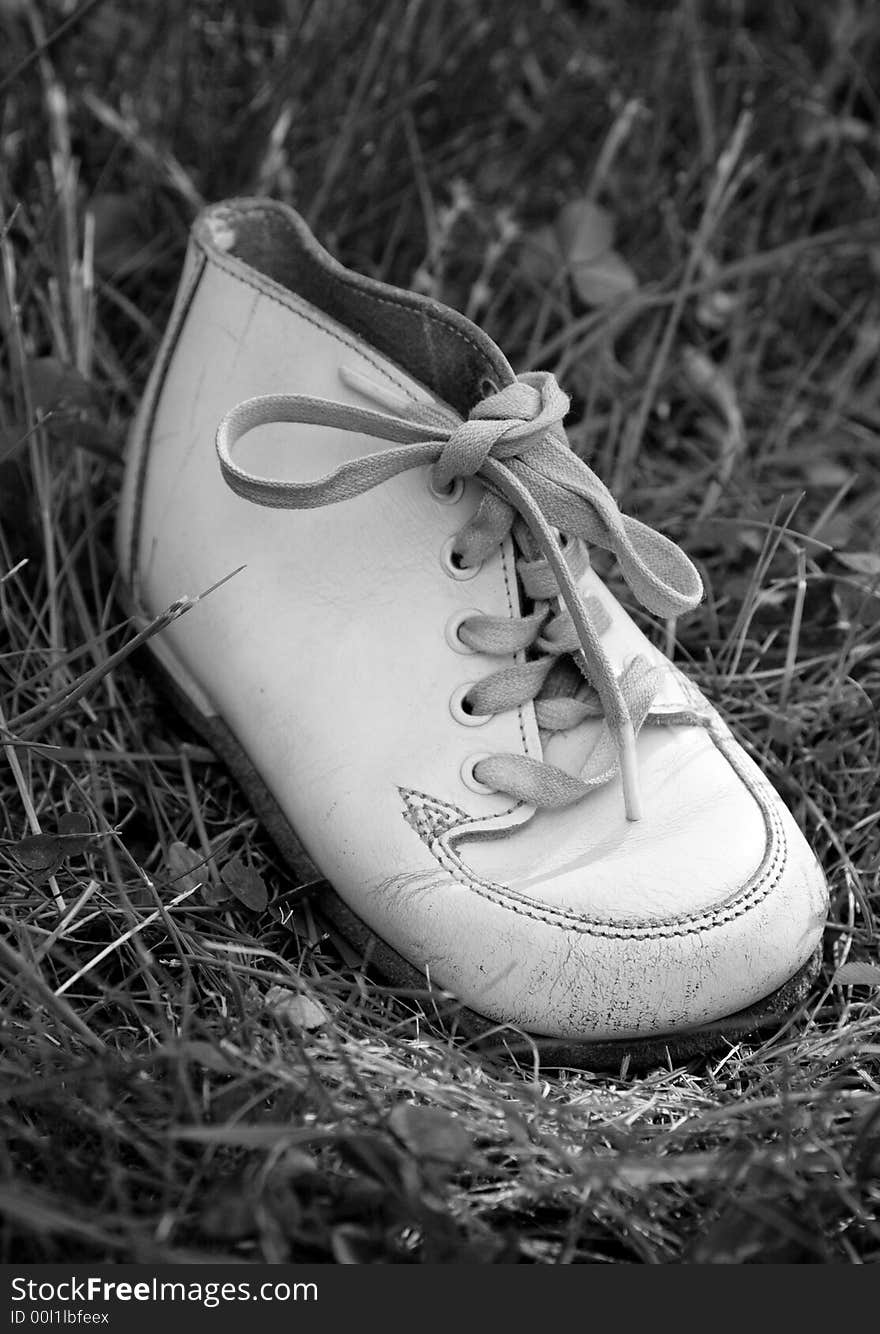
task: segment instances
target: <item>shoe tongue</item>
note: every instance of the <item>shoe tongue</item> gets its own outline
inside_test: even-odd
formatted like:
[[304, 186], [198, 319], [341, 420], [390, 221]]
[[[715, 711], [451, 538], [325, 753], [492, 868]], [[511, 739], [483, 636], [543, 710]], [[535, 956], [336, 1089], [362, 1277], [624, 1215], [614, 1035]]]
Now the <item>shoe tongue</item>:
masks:
[[515, 374], [501, 351], [487, 335], [463, 315], [426, 296], [392, 287], [344, 268], [319, 244], [301, 217], [289, 207], [276, 201], [241, 199], [218, 205], [204, 213], [196, 225], [198, 239], [206, 248], [236, 257], [294, 292], [355, 333], [466, 417], [475, 403], [484, 397], [483, 386], [488, 379], [497, 388], [514, 382]]

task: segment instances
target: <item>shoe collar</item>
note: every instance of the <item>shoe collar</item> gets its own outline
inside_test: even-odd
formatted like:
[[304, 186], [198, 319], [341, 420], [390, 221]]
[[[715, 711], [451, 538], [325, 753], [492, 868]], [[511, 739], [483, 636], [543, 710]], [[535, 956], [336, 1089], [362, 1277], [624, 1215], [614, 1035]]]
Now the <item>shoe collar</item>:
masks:
[[195, 219], [193, 239], [207, 254], [255, 270], [295, 293], [352, 331], [465, 416], [485, 394], [515, 382], [514, 372], [497, 345], [466, 317], [425, 295], [402, 290], [345, 268], [320, 245], [301, 216], [291, 207], [278, 201], [242, 197], [211, 206]]

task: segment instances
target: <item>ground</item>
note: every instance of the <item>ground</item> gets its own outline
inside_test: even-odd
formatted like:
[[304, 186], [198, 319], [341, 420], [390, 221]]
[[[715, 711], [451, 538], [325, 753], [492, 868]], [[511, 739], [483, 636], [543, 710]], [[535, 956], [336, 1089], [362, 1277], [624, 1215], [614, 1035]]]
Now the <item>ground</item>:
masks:
[[[877, 909], [880, 904], [880, 380], [880, 227], [880, 10], [870, 3], [522, 0], [267, 0], [251, 5], [0, 0], [3, 381], [0, 387], [0, 599], [2, 606], [0, 925], [0, 1261], [192, 1260], [423, 1263], [865, 1263], [879, 1258], [880, 1149]], [[352, 268], [435, 295], [480, 322], [520, 369], [551, 369], [572, 396], [571, 439], [629, 511], [678, 540], [698, 563], [707, 589], [701, 608], [671, 627], [640, 618], [726, 714], [811, 839], [832, 888], [824, 969], [806, 1005], [781, 1028], [695, 1061], [640, 1070], [543, 1072], [497, 1048], [477, 1053], [439, 1020], [430, 999], [387, 988], [321, 919], [319, 886], [299, 887], [221, 766], [154, 690], [116, 597], [112, 533], [124, 438], [172, 300], [189, 223], [203, 201], [256, 192], [293, 202], [329, 249]], [[612, 224], [616, 259], [593, 262], [596, 232]]]

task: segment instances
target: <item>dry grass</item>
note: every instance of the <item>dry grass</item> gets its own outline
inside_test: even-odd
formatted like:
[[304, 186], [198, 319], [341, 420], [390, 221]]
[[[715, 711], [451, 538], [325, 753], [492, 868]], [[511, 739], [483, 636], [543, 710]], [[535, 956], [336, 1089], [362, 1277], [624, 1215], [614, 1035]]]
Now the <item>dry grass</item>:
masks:
[[[0, 1259], [7, 1262], [200, 1259], [514, 1263], [867, 1262], [879, 1258], [880, 1151], [878, 987], [841, 982], [843, 964], [876, 964], [880, 811], [880, 459], [878, 179], [880, 16], [872, 4], [624, 3], [296, 0], [230, 5], [3, 2], [0, 29], [7, 56], [2, 117], [3, 392], [0, 401], [0, 601], [3, 613], [0, 892]], [[547, 1075], [459, 1043], [427, 998], [384, 989], [321, 922], [319, 886], [299, 891], [225, 773], [151, 690], [114, 597], [113, 520], [121, 444], [171, 301], [188, 224], [200, 200], [252, 191], [290, 199], [350, 266], [434, 293], [478, 319], [522, 368], [552, 368], [575, 399], [572, 436], [628, 509], [679, 539], [701, 564], [708, 598], [678, 627], [653, 626], [731, 719], [808, 833], [828, 872], [833, 897], [825, 971], [806, 1010], [763, 1041], [675, 1069]], [[537, 274], [528, 236], [565, 201], [588, 190], [615, 214], [618, 247], [641, 279], [634, 295], [598, 311], [580, 306], [564, 279]], [[240, 854], [260, 871], [275, 901], [261, 914], [224, 895], [223, 870]], [[265, 1002], [276, 985], [323, 1007], [323, 1026], [286, 1021]]]

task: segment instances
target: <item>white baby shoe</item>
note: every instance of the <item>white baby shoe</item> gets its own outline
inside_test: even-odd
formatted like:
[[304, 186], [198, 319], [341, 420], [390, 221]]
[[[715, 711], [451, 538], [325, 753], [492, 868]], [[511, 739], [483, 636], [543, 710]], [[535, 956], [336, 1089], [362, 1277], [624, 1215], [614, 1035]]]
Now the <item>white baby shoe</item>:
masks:
[[464, 317], [430, 299], [349, 272], [328, 256], [292, 209], [268, 200], [233, 200], [208, 209], [196, 222], [171, 320], [130, 439], [118, 527], [121, 570], [133, 614], [143, 620], [241, 570], [150, 643], [185, 710], [235, 772], [257, 813], [295, 866], [302, 849], [333, 887], [321, 905], [393, 981], [429, 981], [456, 996], [466, 1032], [509, 1025], [537, 1038], [547, 1063], [610, 1064], [625, 1055], [689, 1054], [774, 1021], [802, 999], [815, 973], [827, 904], [823, 873], [786, 808], [706, 699], [644, 636], [590, 566], [590, 547], [611, 550], [636, 599], [657, 616], [677, 616], [697, 604], [702, 591], [694, 566], [672, 542], [619, 511], [609, 491], [569, 447], [561, 425], [569, 402], [549, 372], [516, 376], [494, 343]]

